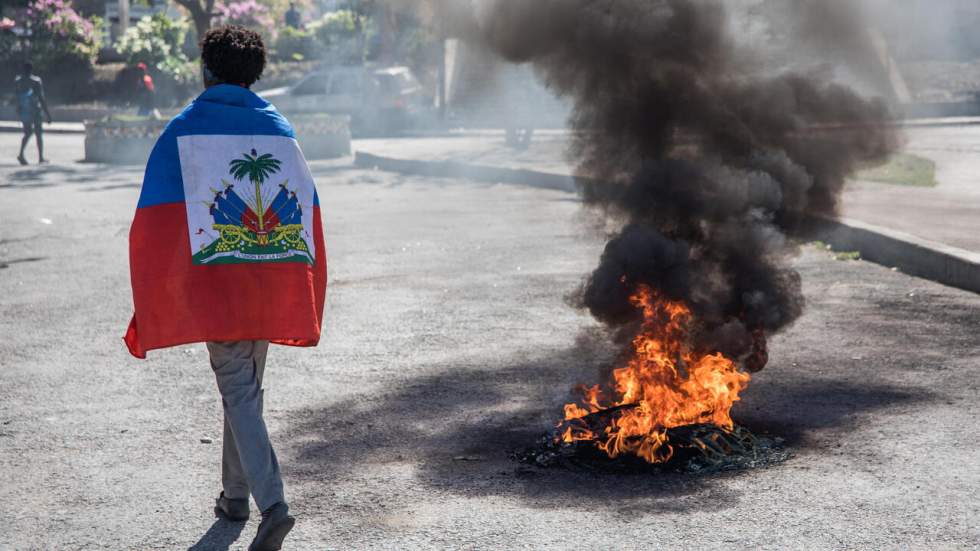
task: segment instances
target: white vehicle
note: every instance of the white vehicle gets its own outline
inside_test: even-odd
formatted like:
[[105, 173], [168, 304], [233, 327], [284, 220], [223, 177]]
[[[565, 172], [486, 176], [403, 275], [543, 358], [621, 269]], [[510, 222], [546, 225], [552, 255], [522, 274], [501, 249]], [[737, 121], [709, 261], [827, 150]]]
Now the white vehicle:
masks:
[[432, 101], [427, 101], [422, 87], [408, 67], [375, 68], [359, 66], [341, 66], [319, 70], [309, 74], [292, 86], [261, 91], [257, 93], [275, 105], [277, 109], [287, 114], [318, 113], [334, 113], [351, 115], [352, 130], [361, 133], [388, 132], [405, 128], [410, 125], [414, 117]]

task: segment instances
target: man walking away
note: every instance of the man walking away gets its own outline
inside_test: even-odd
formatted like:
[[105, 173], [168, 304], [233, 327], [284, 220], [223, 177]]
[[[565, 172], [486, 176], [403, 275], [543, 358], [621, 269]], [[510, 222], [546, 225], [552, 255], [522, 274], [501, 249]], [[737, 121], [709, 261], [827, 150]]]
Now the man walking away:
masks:
[[32, 74], [33, 68], [31, 62], [25, 62], [22, 68], [22, 73], [15, 78], [15, 92], [18, 115], [23, 125], [23, 136], [19, 154], [17, 158], [21, 165], [29, 164], [24, 156], [25, 148], [32, 134], [36, 136], [36, 142], [39, 155], [39, 165], [49, 162], [43, 156], [42, 111], [49, 125], [52, 121], [45, 98], [41, 78]]
[[125, 338], [131, 354], [144, 359], [148, 350], [206, 341], [224, 412], [224, 436], [221, 474], [223, 491], [217, 497], [215, 513], [237, 522], [248, 518], [250, 493], [263, 517], [249, 551], [277, 551], [296, 520], [288, 512], [280, 469], [263, 416], [265, 370], [268, 345], [315, 346], [320, 339], [326, 286], [326, 258], [319, 204], [314, 181], [288, 121], [275, 108], [248, 88], [260, 78], [268, 57], [261, 36], [237, 25], [210, 29], [201, 41], [201, 70], [206, 90], [166, 126], [150, 156], [130, 236], [130, 264], [135, 313]]

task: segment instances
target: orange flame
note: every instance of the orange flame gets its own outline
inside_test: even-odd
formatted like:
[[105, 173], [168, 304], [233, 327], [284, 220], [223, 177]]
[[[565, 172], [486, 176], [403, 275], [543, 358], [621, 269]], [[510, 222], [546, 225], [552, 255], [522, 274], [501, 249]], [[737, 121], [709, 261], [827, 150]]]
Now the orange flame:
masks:
[[[665, 463], [673, 454], [666, 432], [670, 428], [694, 424], [710, 424], [729, 429], [733, 427], [730, 409], [750, 380], [750, 375], [739, 370], [735, 362], [718, 353], [706, 354], [690, 350], [688, 335], [693, 315], [683, 303], [666, 299], [649, 286], [641, 285], [630, 299], [631, 303], [643, 313], [642, 329], [632, 342], [633, 352], [626, 365], [613, 371], [612, 392], [604, 392], [598, 385], [584, 389], [580, 404], [565, 404], [562, 440], [567, 443], [583, 440], [595, 441], [600, 449], [613, 458], [623, 454], [634, 454], [651, 463]], [[597, 435], [582, 419], [591, 414], [606, 411], [612, 408], [621, 408]]]

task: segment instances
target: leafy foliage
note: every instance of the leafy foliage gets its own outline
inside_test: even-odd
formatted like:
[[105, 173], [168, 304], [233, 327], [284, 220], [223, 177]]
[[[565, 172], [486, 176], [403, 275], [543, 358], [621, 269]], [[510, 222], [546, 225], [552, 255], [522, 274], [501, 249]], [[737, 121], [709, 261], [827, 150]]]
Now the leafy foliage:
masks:
[[157, 13], [151, 16], [145, 16], [135, 25], [127, 29], [126, 33], [117, 41], [115, 46], [118, 52], [124, 56], [128, 64], [133, 65], [141, 62], [157, 72], [166, 75], [178, 83], [190, 82], [197, 74], [182, 49], [190, 26], [186, 19], [172, 19], [163, 13]]
[[101, 36], [98, 30], [101, 26], [101, 19], [96, 17], [88, 18], [82, 17], [74, 10], [71, 0], [31, 0], [26, 10], [26, 19], [22, 24], [32, 30], [30, 56], [38, 73], [48, 76], [63, 76], [70, 75], [76, 78], [81, 72], [90, 75], [101, 46]]
[[324, 50], [325, 56], [335, 61], [348, 62], [361, 62], [365, 58], [368, 35], [372, 27], [371, 19], [351, 10], [337, 10], [326, 14], [318, 20], [307, 26], [314, 33]]
[[11, 19], [5, 17], [0, 20], [0, 63], [11, 63], [14, 52], [17, 46], [17, 39], [13, 29], [16, 23]]
[[328, 46], [336, 42], [346, 40], [353, 37], [363, 29], [366, 18], [350, 10], [337, 10], [325, 14], [318, 20], [310, 24], [309, 28], [315, 32], [318, 38], [324, 45]]
[[287, 61], [299, 61], [317, 59], [322, 55], [322, 48], [313, 31], [284, 27], [280, 32], [274, 44], [274, 51], [277, 59]]
[[268, 31], [275, 27], [268, 7], [253, 0], [241, 0], [226, 3], [220, 2], [215, 2], [215, 11], [217, 15], [213, 23], [222, 24], [231, 24]]
[[173, 0], [180, 6], [185, 9], [192, 19], [194, 26], [195, 43], [202, 38], [211, 25], [212, 17], [215, 10], [215, 0]]

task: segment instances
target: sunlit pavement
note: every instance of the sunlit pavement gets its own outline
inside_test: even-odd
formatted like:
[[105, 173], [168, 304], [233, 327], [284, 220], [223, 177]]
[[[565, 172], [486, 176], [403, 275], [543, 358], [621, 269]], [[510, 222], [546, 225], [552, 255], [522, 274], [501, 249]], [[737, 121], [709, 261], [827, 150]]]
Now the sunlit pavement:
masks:
[[872, 224], [899, 230], [923, 238], [975, 252], [980, 252], [980, 127], [980, 125], [906, 129], [907, 151], [934, 161], [937, 165], [936, 177], [937, 186], [933, 188], [913, 187], [865, 182], [854, 183], [847, 189], [843, 204], [843, 214]]
[[[62, 122], [55, 122], [53, 123], [43, 123], [44, 131], [59, 134], [79, 134], [84, 133], [84, 123]], [[0, 133], [21, 133], [23, 127], [22, 123], [18, 121], [0, 120]]]
[[[928, 188], [855, 181], [849, 184], [842, 198], [841, 214], [846, 217], [929, 240], [980, 253], [980, 124], [956, 126], [912, 127], [905, 130], [906, 151], [934, 161], [937, 165], [937, 187]], [[544, 132], [536, 138], [528, 150], [520, 151], [506, 147], [502, 133], [474, 136], [462, 134], [455, 137], [408, 140], [377, 139], [355, 141], [355, 149], [379, 155], [401, 158], [432, 160], [456, 160], [470, 163], [569, 174], [573, 172], [574, 160], [566, 157], [567, 136], [561, 133]]]
[[[785, 437], [795, 457], [785, 464], [763, 470], [716, 476], [612, 476], [521, 468], [508, 459], [508, 450], [529, 444], [553, 425], [573, 384], [593, 381], [615, 355], [594, 322], [565, 301], [596, 262], [603, 243], [575, 197], [563, 192], [412, 177], [350, 169], [342, 162], [314, 163], [325, 215], [331, 276], [324, 341], [317, 349], [272, 349], [267, 374], [266, 413], [298, 524], [286, 549], [531, 548], [698, 548], [702, 549], [961, 548], [980, 542], [980, 442], [977, 438], [980, 298], [862, 262], [842, 262], [809, 247], [797, 261], [810, 305], [804, 318], [773, 342], [770, 367], [757, 375], [735, 411], [736, 419], [755, 430]], [[210, 515], [219, 486], [220, 404], [202, 345], [152, 353], [144, 363], [129, 357], [120, 338], [131, 313], [127, 261], [127, 230], [138, 194], [142, 168], [80, 164], [81, 137], [51, 135], [48, 142], [52, 166], [16, 166], [17, 135], [0, 135], [0, 360], [0, 549], [243, 549], [258, 523], [224, 524]]]

